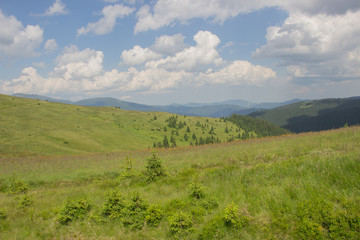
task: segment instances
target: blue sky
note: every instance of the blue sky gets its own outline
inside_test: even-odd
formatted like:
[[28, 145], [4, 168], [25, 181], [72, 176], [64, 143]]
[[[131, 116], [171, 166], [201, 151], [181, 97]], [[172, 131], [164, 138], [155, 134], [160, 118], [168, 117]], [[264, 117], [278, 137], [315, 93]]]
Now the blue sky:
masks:
[[51, 97], [75, 100], [92, 97], [111, 97], [146, 104], [161, 104], [199, 102], [215, 102], [233, 99], [241, 99], [257, 102], [282, 101], [295, 98], [312, 99], [356, 96], [360, 94], [360, 2], [356, 0], [313, 0], [309, 1], [287, 0], [195, 0], [151, 0], [52, 0], [42, 1], [6, 0], [0, 2], [0, 93], [11, 94], [19, 92], [39, 94]]

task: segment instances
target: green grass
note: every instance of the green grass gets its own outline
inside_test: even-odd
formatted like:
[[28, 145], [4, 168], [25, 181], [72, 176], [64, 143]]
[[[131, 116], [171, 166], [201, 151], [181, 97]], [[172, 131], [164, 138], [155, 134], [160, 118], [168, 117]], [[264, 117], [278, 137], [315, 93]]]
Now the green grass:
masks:
[[[167, 127], [167, 133], [163, 128], [169, 124], [165, 121], [175, 114], [168, 113], [127, 111], [111, 107], [86, 107], [21, 98], [10, 96], [0, 95], [0, 158], [16, 156], [30, 156], [77, 155], [87, 153], [104, 153], [152, 148], [154, 142], [162, 141], [166, 134], [169, 141], [174, 129]], [[178, 136], [173, 132], [178, 147], [189, 146], [191, 142], [196, 143], [190, 137], [195, 133], [198, 139], [210, 136], [209, 132], [212, 126], [215, 132], [214, 137], [224, 142], [244, 131], [231, 122], [226, 122], [213, 118], [177, 116], [179, 122], [186, 122], [186, 126], [178, 130]], [[191, 130], [188, 141], [183, 140], [188, 126]], [[229, 133], [224, 133], [227, 126]]]
[[[152, 183], [147, 182], [145, 171], [147, 158], [151, 156], [150, 150], [74, 155], [65, 156], [19, 157], [4, 159], [0, 162], [0, 239], [358, 239], [360, 235], [360, 127], [353, 127], [330, 131], [266, 138], [197, 147], [191, 147], [156, 150], [167, 175]], [[136, 190], [140, 198], [163, 213], [159, 225], [155, 226], [145, 223], [141, 229], [132, 229], [128, 224], [143, 218], [145, 213], [138, 209], [130, 211], [131, 200]], [[124, 218], [112, 219], [101, 214], [109, 192], [114, 190], [119, 192], [124, 199], [128, 215]], [[59, 216], [65, 212], [65, 203], [69, 201], [76, 205], [82, 199], [91, 206], [89, 212], [85, 211], [66, 225], [58, 223]], [[10, 194], [10, 186], [14, 179], [29, 186], [26, 193]], [[194, 181], [200, 188], [202, 193], [199, 199], [190, 197], [194, 187]], [[184, 225], [179, 224], [183, 220]]]

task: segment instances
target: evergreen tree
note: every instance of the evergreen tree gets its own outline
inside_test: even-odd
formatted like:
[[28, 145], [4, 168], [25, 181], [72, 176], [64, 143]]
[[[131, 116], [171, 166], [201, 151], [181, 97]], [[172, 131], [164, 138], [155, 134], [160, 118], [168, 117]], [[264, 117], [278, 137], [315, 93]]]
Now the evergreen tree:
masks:
[[188, 141], [189, 138], [186, 132], [184, 135], [184, 140], [187, 141]]
[[189, 127], [188, 125], [186, 132], [190, 133], [191, 132]]
[[192, 138], [194, 140], [198, 139], [197, 138], [195, 134], [196, 133], [193, 133]]
[[169, 146], [169, 142], [167, 136], [165, 135], [164, 137], [162, 146], [166, 148], [170, 147]]
[[171, 136], [170, 143], [171, 143], [171, 147], [176, 147], [176, 141], [174, 136]]

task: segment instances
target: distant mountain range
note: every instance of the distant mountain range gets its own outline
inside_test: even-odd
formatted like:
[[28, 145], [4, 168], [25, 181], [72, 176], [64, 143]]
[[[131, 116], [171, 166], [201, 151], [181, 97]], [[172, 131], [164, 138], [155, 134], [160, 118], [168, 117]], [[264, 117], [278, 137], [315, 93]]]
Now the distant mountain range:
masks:
[[258, 110], [275, 108], [281, 106], [300, 101], [299, 99], [296, 99], [284, 102], [264, 103], [260, 103], [260, 104], [238, 99], [239, 100], [232, 100], [220, 102], [208, 103], [198, 103], [178, 104], [174, 104], [163, 106], [153, 105], [155, 106], [133, 103], [109, 97], [107, 98], [91, 98], [78, 101], [72, 101], [60, 99], [56, 99], [34, 94], [28, 94], [18, 93], [13, 96], [26, 98], [37, 99], [45, 101], [64, 103], [84, 106], [113, 107], [118, 107], [125, 110], [144, 111], [153, 111], [166, 112], [183, 115], [192, 116], [215, 117], [225, 117], [236, 114], [246, 115]]
[[299, 132], [318, 131], [339, 128], [345, 125], [356, 125], [360, 124], [360, 97], [352, 97], [350, 98], [335, 98], [318, 100], [308, 101], [302, 101], [287, 105], [272, 109], [253, 112], [249, 114], [250, 116], [265, 120], [278, 126], [289, 130], [293, 132]]
[[278, 126], [294, 132], [318, 131], [342, 127], [346, 124], [350, 126], [360, 124], [360, 97], [342, 98], [334, 98], [318, 100], [306, 100], [294, 99], [286, 102], [270, 103], [262, 103], [258, 104], [242, 100], [233, 100], [221, 102], [204, 103], [173, 104], [165, 106], [153, 106], [134, 103], [124, 101], [113, 98], [91, 98], [73, 102], [67, 100], [55, 99], [44, 96], [32, 94], [24, 94], [18, 93], [13, 96], [36, 99], [45, 101], [56, 102], [85, 106], [110, 107], [118, 107], [125, 110], [142, 111], [150, 111], [165, 112], [189, 116], [218, 117], [227, 117], [233, 114], [246, 115], [267, 121]]

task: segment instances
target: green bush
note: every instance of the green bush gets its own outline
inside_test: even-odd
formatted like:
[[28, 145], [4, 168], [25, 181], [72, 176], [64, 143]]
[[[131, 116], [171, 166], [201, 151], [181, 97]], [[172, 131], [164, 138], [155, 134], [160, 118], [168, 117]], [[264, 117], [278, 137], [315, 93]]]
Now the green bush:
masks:
[[83, 199], [76, 201], [68, 199], [65, 203], [63, 207], [58, 213], [57, 220], [60, 224], [65, 225], [74, 220], [78, 219], [82, 220], [90, 210], [90, 205], [87, 201]]
[[239, 211], [238, 206], [234, 204], [231, 204], [226, 207], [223, 217], [223, 220], [226, 226], [240, 229], [247, 226], [249, 223], [249, 218], [245, 212], [241, 213]]
[[10, 180], [10, 182], [9, 189], [10, 193], [14, 194], [21, 193], [26, 193], [28, 190], [28, 186], [24, 181], [13, 176]]
[[7, 214], [5, 210], [1, 209], [0, 210], [0, 219], [6, 219], [7, 218]]
[[298, 204], [296, 213], [298, 220], [296, 231], [296, 237], [300, 239], [357, 239], [360, 232], [360, 215], [355, 203], [343, 203], [343, 207], [335, 207], [329, 203], [323, 200], [315, 200], [311, 201], [306, 201]]
[[104, 215], [110, 218], [110, 219], [121, 218], [122, 216], [123, 211], [125, 207], [125, 201], [122, 195], [122, 194], [117, 191], [113, 190], [115, 191], [111, 191], [107, 194], [107, 198], [102, 211], [103, 215]]
[[138, 192], [134, 192], [134, 193], [129, 204], [128, 204], [124, 210], [123, 215], [123, 222], [124, 226], [128, 227], [131, 229], [142, 229], [142, 228], [144, 224], [146, 215], [146, 211], [148, 207], [148, 204], [140, 197]]
[[202, 184], [195, 180], [196, 181], [191, 182], [189, 188], [189, 195], [191, 198], [200, 199], [204, 198], [205, 196], [205, 190], [206, 188], [202, 186]]
[[158, 178], [162, 176], [165, 176], [165, 171], [162, 166], [160, 159], [158, 157], [155, 152], [153, 152], [151, 157], [147, 159], [146, 171], [147, 179], [148, 182], [152, 182], [156, 180]]
[[126, 157], [124, 166], [122, 166], [122, 169], [120, 173], [120, 178], [123, 179], [130, 178], [136, 176], [138, 174], [133, 168], [133, 163], [134, 159], [133, 159]]
[[169, 219], [170, 230], [172, 234], [177, 235], [186, 235], [192, 231], [193, 231], [193, 228], [192, 227], [193, 223], [191, 214], [185, 213], [184, 213], [181, 211], [180, 211], [176, 213], [171, 217]]
[[31, 205], [33, 202], [32, 198], [27, 195], [24, 195], [22, 199], [20, 200], [19, 205], [18, 207], [21, 208], [25, 208]]
[[159, 225], [161, 221], [164, 214], [162, 210], [157, 206], [156, 205], [152, 205], [147, 209], [146, 214], [146, 223], [151, 226], [155, 227]]

